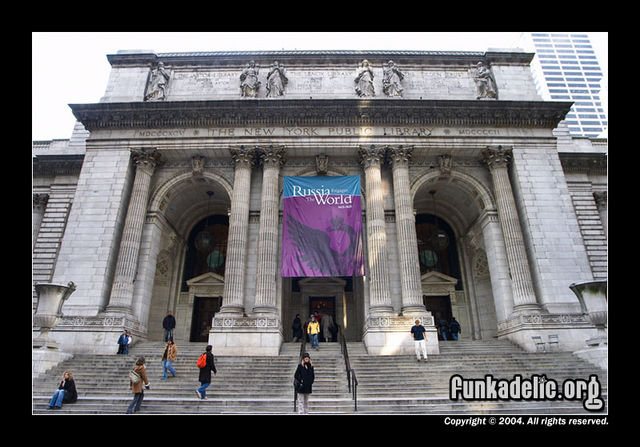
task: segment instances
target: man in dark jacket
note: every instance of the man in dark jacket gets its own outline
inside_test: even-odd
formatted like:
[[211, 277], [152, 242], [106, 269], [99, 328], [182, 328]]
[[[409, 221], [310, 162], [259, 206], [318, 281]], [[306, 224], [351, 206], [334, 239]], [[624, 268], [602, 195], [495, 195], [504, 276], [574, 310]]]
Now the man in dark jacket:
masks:
[[168, 311], [167, 316], [163, 319], [164, 337], [164, 342], [166, 343], [169, 339], [173, 339], [173, 329], [174, 329], [176, 325], [176, 321], [174, 317], [172, 315], [171, 311]]
[[195, 391], [199, 399], [206, 399], [206, 390], [209, 386], [211, 382], [211, 371], [213, 371], [214, 375], [217, 375], [217, 372], [214, 361], [214, 357], [212, 353], [212, 345], [208, 345], [205, 352], [206, 358], [206, 363], [204, 367], [200, 368], [199, 376], [199, 380], [202, 386]]

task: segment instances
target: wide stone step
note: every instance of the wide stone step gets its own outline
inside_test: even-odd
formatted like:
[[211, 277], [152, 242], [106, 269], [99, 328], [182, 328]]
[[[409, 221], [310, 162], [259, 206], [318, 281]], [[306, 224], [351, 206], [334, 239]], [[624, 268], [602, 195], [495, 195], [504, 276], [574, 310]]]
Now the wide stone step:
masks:
[[[196, 359], [205, 349], [206, 343], [178, 345], [178, 358], [173, 365], [178, 375], [163, 382], [161, 356], [164, 342], [143, 342], [131, 347], [129, 355], [76, 356], [33, 380], [33, 412], [39, 414], [123, 414], [132, 398], [127, 375], [138, 355], [144, 355], [151, 389], [146, 391], [141, 414], [293, 414], [292, 376], [298, 363], [300, 343], [283, 343], [279, 357], [244, 357], [216, 356], [217, 374], [207, 392], [207, 401], [197, 399], [194, 391], [199, 385]], [[580, 401], [484, 402], [451, 401], [448, 396], [450, 375], [459, 374], [466, 378], [484, 378], [485, 374], [510, 379], [517, 373], [526, 378], [536, 374], [561, 382], [567, 378], [587, 379], [590, 374], [598, 374], [602, 387], [602, 396], [607, 400], [606, 373], [568, 353], [527, 353], [506, 341], [493, 340], [485, 342], [440, 342], [441, 354], [430, 356], [428, 362], [416, 362], [413, 355], [370, 356], [361, 342], [347, 343], [351, 363], [358, 377], [358, 414], [394, 414], [433, 413], [446, 414], [483, 413], [586, 413]], [[320, 351], [315, 351], [307, 344], [315, 369], [316, 377], [311, 398], [311, 414], [349, 414], [354, 412], [354, 404], [347, 389], [347, 378], [338, 343], [320, 343]], [[64, 370], [71, 370], [75, 376], [79, 397], [75, 404], [64, 405], [62, 410], [48, 410], [49, 400]]]

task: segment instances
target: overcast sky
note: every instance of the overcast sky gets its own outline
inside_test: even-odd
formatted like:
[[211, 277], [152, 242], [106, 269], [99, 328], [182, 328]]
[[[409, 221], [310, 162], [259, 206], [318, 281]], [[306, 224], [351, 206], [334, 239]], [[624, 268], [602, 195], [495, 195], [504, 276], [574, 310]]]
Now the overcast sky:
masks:
[[[98, 33], [32, 33], [32, 140], [69, 139], [74, 126], [75, 119], [68, 104], [79, 103], [97, 103], [104, 94], [111, 67], [105, 55], [115, 53], [119, 50], [152, 50], [158, 53], [173, 52], [221, 51], [310, 50], [408, 50], [431, 51], [485, 51], [490, 48], [516, 48], [521, 33], [511, 32], [480, 33], [476, 32], [402, 33], [338, 32], [305, 33], [295, 32], [271, 33], [234, 32], [214, 33], [138, 33], [124, 32]], [[603, 72], [607, 73], [607, 33], [589, 33]]]

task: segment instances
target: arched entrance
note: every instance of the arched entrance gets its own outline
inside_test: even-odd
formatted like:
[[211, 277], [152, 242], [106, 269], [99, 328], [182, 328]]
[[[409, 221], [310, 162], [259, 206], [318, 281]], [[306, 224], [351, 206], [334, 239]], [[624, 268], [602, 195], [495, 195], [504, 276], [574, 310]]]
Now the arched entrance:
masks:
[[489, 338], [497, 333], [497, 321], [492, 289], [487, 269], [479, 269], [478, 266], [487, 265], [479, 221], [486, 209], [492, 207], [491, 195], [486, 187], [471, 175], [454, 170], [445, 175], [439, 172], [433, 172], [418, 178], [412, 186], [414, 208], [416, 212], [416, 233], [418, 241], [418, 253], [420, 264], [423, 301], [427, 310], [431, 311], [437, 321], [441, 319], [449, 321], [454, 316], [464, 328], [460, 338], [474, 339]]
[[[175, 340], [183, 342], [201, 338], [198, 334], [206, 329], [206, 322], [221, 305], [228, 226], [228, 211], [230, 207], [231, 185], [223, 178], [215, 174], [205, 172], [198, 176], [188, 172], [170, 178], [155, 190], [150, 202], [150, 214], [155, 216], [161, 233], [153, 239], [158, 255], [149, 308], [148, 339], [160, 340], [162, 336], [162, 319], [170, 309], [176, 319]], [[197, 247], [196, 240], [200, 233], [208, 233], [211, 237], [211, 245]]]

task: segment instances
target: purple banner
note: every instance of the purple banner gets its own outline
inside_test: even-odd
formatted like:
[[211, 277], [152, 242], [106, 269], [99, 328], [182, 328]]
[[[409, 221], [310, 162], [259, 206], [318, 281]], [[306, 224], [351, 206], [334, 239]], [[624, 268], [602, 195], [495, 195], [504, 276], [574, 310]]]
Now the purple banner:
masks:
[[364, 259], [362, 239], [362, 214], [360, 176], [316, 176], [314, 177], [284, 177], [283, 204], [282, 266], [281, 273], [282, 277], [311, 277], [364, 276]]

